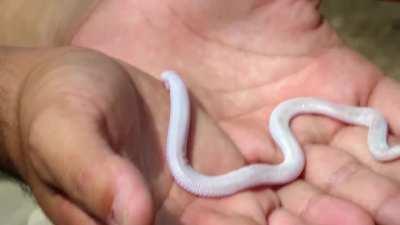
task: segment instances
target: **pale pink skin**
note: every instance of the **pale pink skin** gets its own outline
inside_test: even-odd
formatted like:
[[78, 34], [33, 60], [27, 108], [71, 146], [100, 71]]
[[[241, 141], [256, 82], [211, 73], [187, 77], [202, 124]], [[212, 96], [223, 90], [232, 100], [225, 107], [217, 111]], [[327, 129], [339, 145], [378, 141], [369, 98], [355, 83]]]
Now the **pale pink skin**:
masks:
[[[248, 162], [276, 162], [280, 160], [280, 155], [265, 132], [268, 115], [278, 103], [290, 98], [310, 95], [344, 104], [374, 107], [384, 114], [394, 134], [400, 134], [400, 124], [397, 120], [400, 112], [400, 85], [391, 79], [383, 77], [381, 71], [341, 43], [334, 32], [320, 17], [316, 7], [319, 1], [303, 0], [258, 1], [166, 0], [109, 0], [101, 3], [75, 37], [73, 44], [96, 49], [127, 62], [156, 77], [166, 68], [179, 71], [195, 97], [218, 124], [232, 139]], [[303, 177], [274, 191], [266, 189], [246, 192], [219, 200], [189, 198], [178, 191], [171, 191], [159, 209], [153, 211], [159, 222], [169, 219], [184, 224], [267, 224], [275, 225], [308, 224], [370, 224], [395, 225], [400, 224], [400, 194], [400, 161], [384, 164], [376, 163], [368, 154], [366, 142], [366, 129], [345, 126], [327, 118], [304, 116], [295, 120], [292, 125], [295, 133], [306, 152], [307, 166]], [[132, 198], [128, 198], [115, 207], [141, 207]], [[211, 158], [196, 167], [206, 170]], [[201, 157], [202, 153], [196, 153], [193, 158]], [[150, 203], [142, 207], [150, 207]]]

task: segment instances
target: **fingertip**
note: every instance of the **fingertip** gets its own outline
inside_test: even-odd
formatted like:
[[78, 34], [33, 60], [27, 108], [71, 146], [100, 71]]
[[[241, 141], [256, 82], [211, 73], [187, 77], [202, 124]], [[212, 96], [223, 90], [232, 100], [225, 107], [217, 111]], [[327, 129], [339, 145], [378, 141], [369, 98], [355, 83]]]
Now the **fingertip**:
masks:
[[345, 225], [374, 225], [374, 223], [367, 213], [360, 208], [355, 206], [353, 203], [330, 196], [326, 195], [322, 197], [309, 208], [306, 213], [307, 213], [306, 217], [313, 221], [318, 221], [318, 224], [334, 225], [338, 224]]
[[307, 225], [307, 223], [300, 218], [283, 209], [277, 209], [279, 210], [275, 210], [270, 216], [268, 220], [269, 223], [267, 224], [274, 225]]
[[138, 170], [128, 162], [124, 162], [122, 167], [118, 169], [117, 173], [115, 173], [115, 188], [114, 197], [110, 213], [108, 217], [107, 222], [112, 225], [146, 225], [151, 223], [152, 219], [152, 212], [153, 208], [151, 195], [148, 189], [145, 181]]

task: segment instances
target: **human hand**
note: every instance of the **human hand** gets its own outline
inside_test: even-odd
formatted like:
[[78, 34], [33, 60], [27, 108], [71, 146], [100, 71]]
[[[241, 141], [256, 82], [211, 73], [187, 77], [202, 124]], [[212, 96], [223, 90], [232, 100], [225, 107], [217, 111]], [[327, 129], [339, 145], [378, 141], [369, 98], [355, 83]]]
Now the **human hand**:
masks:
[[[111, 1], [101, 4], [75, 37], [74, 43], [80, 45], [97, 49], [128, 62], [156, 77], [165, 68], [177, 70], [183, 75], [194, 95], [221, 127], [233, 140], [249, 163], [260, 161], [270, 163], [279, 161], [281, 156], [266, 132], [269, 114], [278, 103], [290, 98], [302, 96], [314, 96], [344, 104], [373, 107], [384, 113], [392, 129], [393, 135], [399, 135], [400, 129], [395, 117], [400, 109], [398, 97], [400, 88], [397, 82], [383, 76], [379, 70], [353, 51], [344, 46], [331, 28], [321, 17], [317, 9], [320, 1], [297, 0], [267, 1], [196, 1], [186, 2], [174, 0], [156, 4], [152, 1], [131, 0], [123, 2]], [[293, 121], [292, 127], [307, 154], [307, 167], [303, 177], [292, 184], [284, 186], [277, 192], [284, 207], [292, 213], [316, 224], [345, 224], [334, 219], [353, 218], [374, 220], [379, 224], [397, 224], [400, 220], [396, 212], [400, 209], [399, 188], [398, 161], [382, 164], [372, 160], [366, 146], [366, 129], [347, 126], [325, 117], [313, 116], [301, 116]], [[99, 28], [104, 26], [112, 28], [105, 31]], [[355, 208], [366, 213], [357, 214]], [[346, 209], [341, 204], [352, 205]]]
[[[279, 201], [271, 190], [261, 190], [253, 192], [245, 192], [223, 200], [197, 198], [179, 188], [174, 182], [165, 161], [164, 149], [169, 115], [169, 95], [160, 82], [123, 63], [119, 63], [103, 55], [85, 50], [72, 48], [59, 49], [8, 49], [4, 67], [11, 71], [17, 71], [15, 75], [20, 78], [21, 84], [16, 94], [11, 88], [8, 93], [16, 96], [14, 100], [19, 106], [9, 112], [11, 120], [12, 128], [2, 130], [7, 134], [7, 150], [19, 174], [29, 185], [39, 204], [55, 224], [121, 224], [207, 224], [265, 224], [265, 213], [274, 210], [271, 224], [278, 224], [282, 215], [296, 221], [295, 217], [283, 209], [278, 211]], [[233, 144], [196, 103], [192, 101], [192, 122], [190, 150], [194, 167], [202, 172], [212, 174], [225, 172], [243, 166], [245, 161]]]

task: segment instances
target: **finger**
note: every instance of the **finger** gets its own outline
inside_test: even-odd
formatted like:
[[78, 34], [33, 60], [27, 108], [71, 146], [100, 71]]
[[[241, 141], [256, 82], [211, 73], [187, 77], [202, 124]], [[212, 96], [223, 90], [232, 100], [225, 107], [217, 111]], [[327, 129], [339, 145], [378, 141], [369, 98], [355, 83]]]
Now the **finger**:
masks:
[[268, 219], [270, 225], [311, 225], [316, 223], [307, 223], [300, 218], [301, 217], [296, 216], [290, 212], [284, 209], [278, 209], [273, 212]]
[[34, 194], [39, 204], [48, 217], [54, 224], [73, 225], [78, 224], [97, 225], [101, 225], [101, 223], [97, 221], [79, 208], [59, 193], [49, 187], [45, 184], [40, 181], [38, 177], [31, 176], [29, 180], [32, 186], [31, 190]]
[[[374, 159], [369, 151], [369, 147], [367, 143], [368, 130], [360, 127], [349, 127], [344, 129], [337, 133], [334, 139], [332, 140], [331, 145], [332, 146], [343, 150], [350, 154], [369, 168], [378, 173], [385, 176], [390, 178], [400, 183], [400, 160], [396, 160], [389, 162], [380, 162]], [[400, 143], [400, 139], [393, 136], [389, 136], [388, 141], [390, 146], [396, 145]]]
[[393, 181], [370, 170], [366, 167], [362, 166], [355, 158], [345, 152], [331, 147], [314, 145], [305, 147], [307, 154], [307, 164], [305, 173], [305, 177], [308, 182], [318, 187], [324, 191], [337, 197], [351, 201], [360, 206], [372, 215], [378, 224], [385, 225], [395, 225], [400, 224], [400, 215], [398, 212], [400, 209], [400, 187]]
[[279, 205], [279, 201], [275, 193], [270, 190], [260, 190], [262, 191], [248, 192], [244, 192], [222, 199], [199, 199], [186, 207], [182, 216], [182, 221], [186, 224], [199, 224], [203, 225], [214, 224], [248, 224], [266, 225], [265, 215], [268, 215], [276, 209]]
[[298, 181], [286, 186], [285, 186], [278, 191], [278, 194], [281, 200], [282, 206], [295, 215], [301, 217], [306, 221], [312, 222], [316, 224], [327, 225], [335, 225], [339, 224], [344, 225], [362, 225], [375, 224], [369, 214], [351, 202], [328, 195], [317, 188], [303, 181]]
[[30, 157], [36, 170], [46, 182], [56, 186], [75, 202], [97, 217], [104, 221], [112, 221], [116, 224], [147, 224], [151, 219], [151, 198], [143, 178], [138, 170], [126, 160], [116, 155], [110, 147], [94, 121], [78, 113], [66, 114], [65, 110], [61, 112], [56, 110], [45, 113], [33, 123], [29, 142], [31, 151]]
[[265, 224], [265, 215], [270, 215], [274, 211], [280, 206], [280, 202], [278, 197], [275, 192], [270, 189], [265, 189], [257, 191], [255, 190], [238, 194], [229, 198], [217, 201], [214, 207], [224, 209], [225, 213], [230, 214], [247, 215], [259, 224]]
[[369, 106], [373, 107], [382, 113], [387, 120], [390, 126], [392, 132], [397, 135], [400, 135], [400, 124], [398, 115], [400, 115], [400, 83], [392, 78], [386, 77], [380, 81], [371, 94], [369, 100]]
[[[264, 223], [258, 223], [251, 218], [249, 217], [238, 214], [239, 215], [232, 215], [223, 213], [212, 208], [202, 208], [197, 211], [198, 213], [199, 214], [195, 217], [191, 216], [190, 217], [185, 215], [180, 221], [183, 225], [224, 225], [222, 224], [231, 225], [267, 225]], [[159, 223], [162, 224], [164, 223]]]

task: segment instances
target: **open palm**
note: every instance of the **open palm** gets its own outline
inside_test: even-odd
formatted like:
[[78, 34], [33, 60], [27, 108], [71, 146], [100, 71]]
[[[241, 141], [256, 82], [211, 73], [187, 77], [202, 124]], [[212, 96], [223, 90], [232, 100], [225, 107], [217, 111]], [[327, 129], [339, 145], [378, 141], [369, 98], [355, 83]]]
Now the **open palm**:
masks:
[[[390, 123], [392, 135], [400, 134], [400, 127], [395, 118], [400, 110], [399, 100], [400, 86], [397, 82], [383, 76], [381, 72], [367, 61], [343, 45], [329, 25], [321, 19], [318, 10], [319, 1], [298, 0], [266, 1], [190, 1], [170, 0], [165, 2], [130, 0], [123, 3], [111, 1], [101, 4], [74, 38], [75, 44], [100, 50], [134, 65], [156, 77], [165, 69], [175, 69], [183, 75], [195, 98], [236, 144], [247, 162], [277, 162], [282, 158], [266, 130], [269, 114], [276, 105], [286, 99], [303, 96], [314, 96], [340, 103], [362, 106], [371, 106], [382, 112]], [[313, 115], [299, 117], [293, 121], [292, 127], [307, 155], [307, 165], [304, 175], [291, 184], [280, 187], [275, 191], [247, 192], [222, 200], [198, 199], [189, 205], [182, 205], [187, 223], [198, 224], [232, 224], [236, 215], [246, 215], [249, 224], [265, 224], [269, 219], [271, 224], [370, 224], [374, 221], [382, 225], [399, 223], [400, 197], [400, 177], [397, 172], [400, 166], [398, 161], [382, 164], [372, 161], [366, 145], [366, 129], [349, 126], [327, 118]], [[163, 207], [180, 207], [164, 203]], [[102, 31], [103, 25], [111, 28]], [[207, 153], [199, 156], [194, 157], [206, 157]]]

